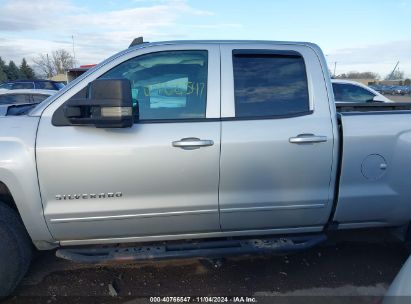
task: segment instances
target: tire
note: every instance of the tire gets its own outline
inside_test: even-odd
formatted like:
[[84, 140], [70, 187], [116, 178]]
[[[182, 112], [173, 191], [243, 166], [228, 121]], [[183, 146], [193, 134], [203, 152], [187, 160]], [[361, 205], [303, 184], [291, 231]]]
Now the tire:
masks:
[[21, 220], [16, 212], [0, 201], [0, 299], [9, 296], [20, 282], [28, 270], [31, 261], [32, 253], [32, 243]]

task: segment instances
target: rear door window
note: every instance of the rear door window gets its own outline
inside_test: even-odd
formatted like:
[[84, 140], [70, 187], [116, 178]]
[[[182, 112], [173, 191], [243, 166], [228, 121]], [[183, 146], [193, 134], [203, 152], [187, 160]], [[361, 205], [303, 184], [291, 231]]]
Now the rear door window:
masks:
[[376, 96], [376, 95], [367, 90], [356, 85], [348, 84], [337, 83], [333, 83], [333, 88], [335, 99], [336, 101], [349, 102], [363, 103], [368, 102], [372, 102], [374, 97]]
[[242, 118], [265, 117], [292, 116], [309, 114], [309, 96], [305, 64], [302, 56], [296, 52], [287, 52], [283, 53], [279, 52], [261, 51], [233, 50], [233, 57], [234, 80], [235, 102], [235, 109], [236, 117]]

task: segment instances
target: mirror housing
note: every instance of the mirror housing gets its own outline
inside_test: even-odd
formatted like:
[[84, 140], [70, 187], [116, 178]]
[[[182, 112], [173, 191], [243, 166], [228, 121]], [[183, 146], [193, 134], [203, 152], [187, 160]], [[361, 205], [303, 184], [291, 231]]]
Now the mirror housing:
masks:
[[99, 128], [122, 128], [131, 127], [134, 121], [133, 112], [133, 103], [131, 89], [131, 82], [127, 79], [98, 79], [91, 82], [88, 86], [87, 98], [72, 99], [68, 100], [64, 107], [64, 115], [69, 122], [73, 125], [93, 125]]

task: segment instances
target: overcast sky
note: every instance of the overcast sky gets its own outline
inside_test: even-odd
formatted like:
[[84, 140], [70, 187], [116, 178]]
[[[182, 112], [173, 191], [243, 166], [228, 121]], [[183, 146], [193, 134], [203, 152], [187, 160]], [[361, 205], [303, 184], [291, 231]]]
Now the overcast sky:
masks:
[[47, 54], [60, 47], [72, 52], [72, 34], [75, 42], [75, 53], [78, 64], [98, 63], [105, 58], [127, 47], [135, 36], [143, 36], [148, 41], [184, 39], [250, 39], [308, 41], [316, 43], [322, 48], [332, 69], [337, 61], [337, 74], [349, 71], [375, 71], [383, 77], [392, 70], [398, 60], [401, 69], [411, 78], [411, 0], [291, 0], [147, 0], [81, 0], [0, 0], [0, 55], [6, 61], [13, 60], [19, 63], [24, 56], [30, 64], [32, 58], [40, 53]]

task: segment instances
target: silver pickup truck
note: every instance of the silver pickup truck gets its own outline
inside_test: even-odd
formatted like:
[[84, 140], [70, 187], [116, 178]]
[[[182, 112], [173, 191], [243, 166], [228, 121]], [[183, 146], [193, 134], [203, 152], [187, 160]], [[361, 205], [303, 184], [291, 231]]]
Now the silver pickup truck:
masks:
[[28, 112], [0, 118], [0, 295], [10, 294], [28, 269], [33, 249], [44, 250], [56, 248], [59, 257], [81, 262], [100, 263], [109, 261], [199, 257], [211, 258], [239, 254], [291, 252], [308, 248], [324, 240], [330, 230], [393, 226], [410, 244], [410, 235], [407, 231], [411, 216], [411, 106], [407, 104], [335, 104], [328, 68], [321, 49], [312, 43], [255, 41], [177, 41], [138, 44], [106, 60]]

